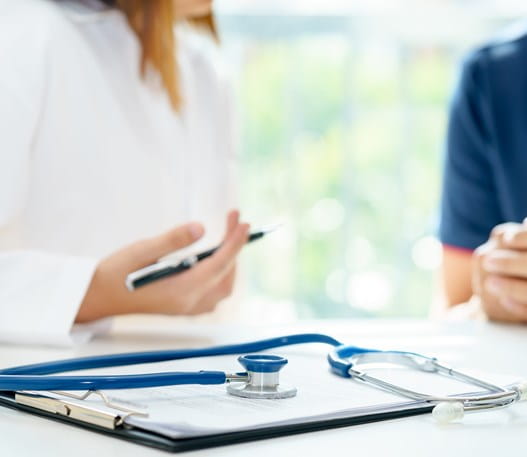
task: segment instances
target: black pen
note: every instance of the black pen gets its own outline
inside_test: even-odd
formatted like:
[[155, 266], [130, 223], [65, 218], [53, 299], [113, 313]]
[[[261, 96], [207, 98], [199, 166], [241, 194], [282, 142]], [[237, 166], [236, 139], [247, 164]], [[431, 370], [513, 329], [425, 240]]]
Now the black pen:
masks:
[[[128, 290], [132, 291], [138, 288], [160, 279], [183, 272], [191, 268], [197, 263], [213, 255], [221, 246], [218, 246], [213, 248], [177, 261], [177, 264], [170, 260], [161, 260], [153, 264], [131, 273], [127, 277], [125, 283]], [[277, 229], [279, 225], [263, 227], [250, 233], [247, 240], [247, 244], [257, 240]]]

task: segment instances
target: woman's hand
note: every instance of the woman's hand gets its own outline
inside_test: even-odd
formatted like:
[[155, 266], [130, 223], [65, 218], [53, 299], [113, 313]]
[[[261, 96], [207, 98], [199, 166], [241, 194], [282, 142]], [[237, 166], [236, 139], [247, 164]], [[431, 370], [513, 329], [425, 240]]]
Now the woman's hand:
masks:
[[139, 241], [118, 251], [101, 261], [96, 270], [76, 318], [76, 322], [85, 322], [113, 315], [132, 313], [153, 313], [191, 315], [212, 311], [217, 303], [231, 293], [234, 281], [236, 257], [248, 239], [249, 225], [240, 223], [238, 211], [233, 211], [228, 214], [226, 233], [221, 246], [214, 255], [182, 273], [157, 281], [131, 292], [125, 287], [125, 278], [129, 273], [155, 262], [160, 258], [174, 251], [190, 245], [203, 236], [204, 230], [199, 223], [190, 223], [176, 228], [156, 237]]
[[527, 223], [522, 224], [510, 223], [499, 225], [494, 229], [488, 242], [477, 249], [474, 256], [473, 281], [474, 293], [479, 296], [483, 307], [489, 318], [500, 321], [511, 322], [527, 322]]

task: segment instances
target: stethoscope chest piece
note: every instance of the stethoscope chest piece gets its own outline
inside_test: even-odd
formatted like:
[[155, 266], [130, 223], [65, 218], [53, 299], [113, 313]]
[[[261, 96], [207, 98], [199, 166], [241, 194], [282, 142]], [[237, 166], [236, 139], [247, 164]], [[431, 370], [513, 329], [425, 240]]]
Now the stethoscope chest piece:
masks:
[[286, 386], [279, 384], [279, 371], [288, 363], [287, 359], [275, 355], [257, 354], [241, 356], [237, 359], [247, 372], [248, 378], [248, 382], [240, 382], [232, 383], [227, 386], [228, 393], [232, 395], [245, 398], [262, 399], [281, 399], [294, 397], [298, 390], [294, 387]]

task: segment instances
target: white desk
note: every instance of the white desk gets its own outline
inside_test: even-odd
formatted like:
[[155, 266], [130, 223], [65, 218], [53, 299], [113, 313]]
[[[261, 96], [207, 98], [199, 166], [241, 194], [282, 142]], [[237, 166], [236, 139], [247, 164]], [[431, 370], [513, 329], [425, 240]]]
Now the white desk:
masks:
[[[327, 333], [346, 342], [368, 347], [411, 350], [440, 357], [446, 362], [459, 368], [484, 369], [492, 368], [495, 372], [527, 378], [527, 327], [501, 326], [478, 322], [456, 323], [437, 323], [422, 321], [318, 321], [271, 328], [242, 328], [223, 326], [191, 326], [166, 318], [148, 318], [140, 324], [134, 319], [118, 320], [112, 333], [89, 344], [71, 349], [49, 349], [38, 347], [0, 346], [0, 367], [62, 358], [104, 353], [206, 345], [222, 342], [239, 341], [294, 332], [313, 331]], [[429, 415], [261, 441], [188, 453], [194, 456], [232, 456], [323, 455], [328, 452], [377, 456], [493, 456], [527, 456], [527, 403], [509, 409], [470, 415], [462, 423], [439, 427]], [[0, 456], [56, 456], [93, 457], [112, 456], [141, 457], [170, 455], [164, 452], [100, 435], [73, 427], [0, 407]]]

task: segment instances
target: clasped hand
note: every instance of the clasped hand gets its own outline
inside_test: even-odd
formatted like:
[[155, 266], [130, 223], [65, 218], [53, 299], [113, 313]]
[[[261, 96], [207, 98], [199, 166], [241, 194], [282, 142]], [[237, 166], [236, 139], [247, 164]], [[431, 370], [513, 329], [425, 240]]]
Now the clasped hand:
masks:
[[478, 296], [487, 315], [494, 320], [509, 322], [527, 322], [527, 224], [525, 220], [523, 224], [513, 223], [502, 224], [494, 228], [488, 242], [481, 246], [475, 251], [473, 271], [473, 292]]

